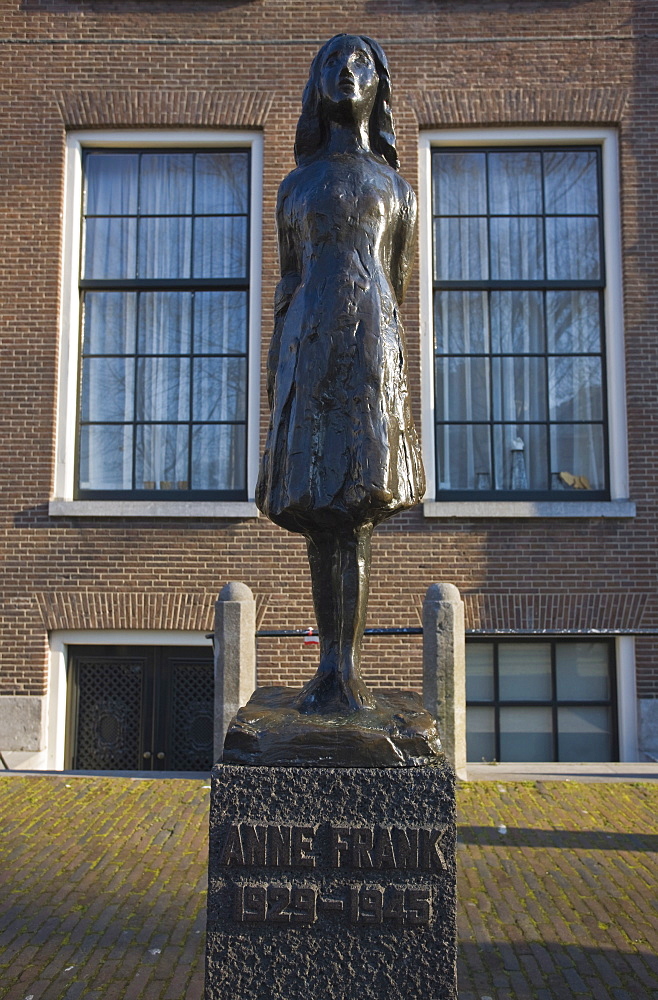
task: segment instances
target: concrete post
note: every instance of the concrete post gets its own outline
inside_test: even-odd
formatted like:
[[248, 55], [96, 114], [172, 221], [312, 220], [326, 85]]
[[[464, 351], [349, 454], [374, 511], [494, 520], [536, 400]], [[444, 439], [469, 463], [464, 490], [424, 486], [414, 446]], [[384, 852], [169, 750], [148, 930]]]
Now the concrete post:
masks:
[[215, 605], [214, 662], [215, 688], [214, 755], [215, 762], [221, 760], [225, 736], [229, 723], [241, 706], [245, 705], [256, 687], [255, 600], [249, 587], [239, 582], [231, 582], [224, 586]]
[[458, 777], [465, 780], [467, 776], [466, 763], [465, 638], [464, 606], [457, 587], [448, 583], [432, 584], [428, 589], [423, 604], [423, 699], [426, 710], [437, 720], [444, 751], [451, 762]]

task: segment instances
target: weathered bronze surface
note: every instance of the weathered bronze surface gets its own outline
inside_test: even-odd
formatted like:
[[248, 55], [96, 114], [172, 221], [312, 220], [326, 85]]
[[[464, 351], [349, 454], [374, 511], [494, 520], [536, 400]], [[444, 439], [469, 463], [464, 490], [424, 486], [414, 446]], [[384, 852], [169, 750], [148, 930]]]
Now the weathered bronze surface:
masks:
[[424, 709], [419, 694], [402, 691], [377, 691], [377, 707], [367, 712], [302, 714], [296, 706], [298, 691], [283, 687], [258, 688], [247, 705], [241, 708], [229, 727], [224, 746], [223, 762], [236, 764], [341, 767], [349, 766], [404, 767], [437, 764], [444, 761], [436, 724]]
[[[416, 204], [413, 190], [399, 174], [390, 99], [390, 81], [386, 57], [377, 43], [365, 36], [337, 35], [321, 47], [312, 63], [294, 145], [297, 165], [280, 186], [277, 209], [281, 273], [275, 300], [275, 326], [268, 359], [268, 394], [271, 418], [256, 494], [257, 505], [274, 522], [306, 537], [320, 642], [320, 663], [316, 674], [294, 701], [299, 714], [358, 714], [349, 725], [363, 727], [367, 743], [377, 717], [381, 733], [389, 725], [360, 675], [360, 647], [366, 619], [372, 530], [378, 523], [421, 500], [425, 484], [418, 439], [409, 407], [404, 338], [399, 312], [409, 275], [414, 243]], [[294, 723], [292, 707], [285, 712], [286, 725], [311, 738], [312, 727]], [[338, 723], [326, 730], [343, 739], [347, 729]]]

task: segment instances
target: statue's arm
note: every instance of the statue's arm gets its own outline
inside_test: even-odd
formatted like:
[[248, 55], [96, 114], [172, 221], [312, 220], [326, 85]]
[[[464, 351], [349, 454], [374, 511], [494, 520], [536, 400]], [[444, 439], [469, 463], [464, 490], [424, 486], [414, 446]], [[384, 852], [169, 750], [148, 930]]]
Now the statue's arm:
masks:
[[391, 264], [391, 276], [393, 286], [398, 302], [402, 303], [407, 289], [415, 252], [417, 212], [416, 198], [413, 189], [403, 178], [399, 178], [402, 188], [400, 200], [400, 213], [395, 238]]
[[291, 223], [286, 211], [287, 185], [285, 179], [279, 190], [276, 213], [278, 234], [280, 269], [281, 277], [276, 287], [274, 301], [274, 328], [268, 355], [267, 370], [267, 389], [270, 406], [272, 406], [275, 381], [278, 367], [282, 331], [287, 311], [295, 291], [300, 283], [300, 270], [299, 257]]

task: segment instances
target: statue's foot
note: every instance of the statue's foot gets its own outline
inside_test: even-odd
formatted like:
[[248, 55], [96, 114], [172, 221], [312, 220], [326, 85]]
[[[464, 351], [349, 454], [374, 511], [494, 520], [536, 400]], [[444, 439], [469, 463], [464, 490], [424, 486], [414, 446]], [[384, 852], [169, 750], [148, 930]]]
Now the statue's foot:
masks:
[[342, 688], [342, 692], [346, 699], [349, 712], [365, 709], [371, 710], [376, 708], [377, 703], [374, 695], [360, 678], [356, 679], [353, 678], [343, 683]]
[[319, 713], [324, 714], [347, 714], [366, 709], [375, 709], [377, 700], [360, 678], [341, 679], [333, 673], [317, 673], [304, 687], [295, 701], [295, 706], [301, 714]]

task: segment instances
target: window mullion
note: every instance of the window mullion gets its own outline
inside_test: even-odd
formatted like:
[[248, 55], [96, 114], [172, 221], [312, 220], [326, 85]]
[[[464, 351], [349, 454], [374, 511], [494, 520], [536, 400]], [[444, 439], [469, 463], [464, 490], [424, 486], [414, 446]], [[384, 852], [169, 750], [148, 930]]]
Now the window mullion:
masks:
[[495, 390], [491, 327], [492, 307], [492, 294], [490, 290], [487, 293], [487, 320], [488, 324], [487, 335], [488, 366], [489, 370], [489, 433], [490, 459], [490, 488], [495, 490], [498, 486], [496, 465], [495, 434], [494, 394]]
[[556, 641], [550, 641], [551, 663], [551, 679], [552, 701], [552, 718], [553, 732], [552, 736], [553, 754], [553, 760], [558, 763], [559, 757], [559, 722], [557, 698], [557, 677], [556, 654]]
[[139, 386], [138, 372], [139, 368], [139, 353], [141, 345], [141, 338], [140, 323], [139, 319], [141, 310], [141, 292], [136, 292], [135, 322], [134, 361], [133, 384], [132, 415], [131, 437], [132, 449], [132, 454], [131, 489], [135, 490], [137, 486], [137, 406]]
[[500, 721], [500, 706], [499, 683], [499, 644], [496, 640], [493, 644], [494, 693], [494, 715], [495, 737], [495, 757], [496, 761], [501, 761], [501, 744]]
[[[549, 361], [548, 350], [548, 334], [546, 317], [547, 301], [546, 288], [542, 292], [542, 311], [545, 397], [545, 422], [546, 434], [545, 453], [547, 490], [552, 490], [551, 410]], [[544, 278], [548, 279], [548, 250], [546, 234], [546, 216], [547, 212], [546, 197], [545, 164], [545, 153], [543, 149], [540, 156], [541, 172], [542, 235], [543, 259]]]

